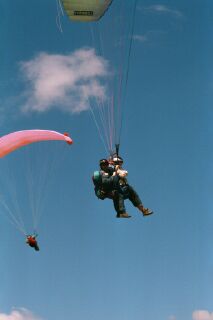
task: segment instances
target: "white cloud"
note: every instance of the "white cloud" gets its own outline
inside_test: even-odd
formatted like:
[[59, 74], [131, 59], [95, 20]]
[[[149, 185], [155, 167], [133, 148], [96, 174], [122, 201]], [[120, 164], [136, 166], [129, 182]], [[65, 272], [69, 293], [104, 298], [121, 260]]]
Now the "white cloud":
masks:
[[169, 14], [174, 16], [178, 18], [184, 17], [183, 16], [183, 15], [181, 11], [174, 9], [171, 8], [167, 6], [159, 4], [155, 5], [153, 5], [145, 8], [145, 10], [155, 12], [161, 14]]
[[24, 308], [19, 308], [21, 309], [16, 309], [12, 310], [10, 314], [8, 314], [0, 313], [0, 320], [41, 320], [41, 318], [39, 318], [31, 313], [30, 311]]
[[193, 312], [192, 317], [193, 320], [213, 320], [213, 313], [208, 312], [210, 311], [204, 310], [197, 310]]
[[145, 35], [133, 35], [133, 39], [140, 42], [146, 42], [147, 40], [147, 36]]
[[163, 39], [161, 38], [164, 37], [167, 33], [168, 32], [157, 30], [149, 30], [151, 31], [147, 31], [146, 34], [142, 35], [134, 35], [133, 38], [136, 41], [143, 43], [152, 43]]
[[172, 316], [169, 316], [169, 320], [176, 320], [176, 317], [174, 315], [170, 315]]
[[52, 108], [59, 108], [74, 113], [78, 113], [88, 109], [89, 107], [89, 98], [105, 99], [106, 89], [102, 81], [108, 74], [108, 64], [104, 59], [96, 55], [95, 50], [87, 48], [89, 49], [79, 49], [72, 53], [66, 55], [42, 53], [38, 54], [34, 59], [27, 61], [21, 63], [21, 67], [24, 77], [27, 81], [27, 89], [25, 92], [26, 101], [22, 109], [26, 112], [29, 111], [36, 111], [41, 112], [46, 111]]

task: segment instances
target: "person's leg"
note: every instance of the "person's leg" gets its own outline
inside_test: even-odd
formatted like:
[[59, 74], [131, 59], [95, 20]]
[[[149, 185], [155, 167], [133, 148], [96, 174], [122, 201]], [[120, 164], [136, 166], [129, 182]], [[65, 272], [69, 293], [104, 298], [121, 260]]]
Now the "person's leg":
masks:
[[124, 202], [124, 198], [123, 194], [122, 194], [118, 192], [117, 192], [113, 198], [113, 201], [114, 207], [117, 213], [117, 217], [120, 218], [128, 218], [130, 217], [126, 211], [125, 205]]
[[143, 204], [142, 203], [142, 202], [139, 196], [132, 186], [128, 185], [129, 197], [128, 197], [129, 199], [135, 207], [137, 207]]
[[129, 199], [133, 204], [136, 207], [143, 213], [143, 216], [147, 216], [153, 213], [153, 211], [149, 209], [144, 207], [141, 200], [139, 196], [132, 186], [129, 185]]
[[37, 243], [34, 248], [35, 248], [36, 251], [39, 251], [39, 247]]

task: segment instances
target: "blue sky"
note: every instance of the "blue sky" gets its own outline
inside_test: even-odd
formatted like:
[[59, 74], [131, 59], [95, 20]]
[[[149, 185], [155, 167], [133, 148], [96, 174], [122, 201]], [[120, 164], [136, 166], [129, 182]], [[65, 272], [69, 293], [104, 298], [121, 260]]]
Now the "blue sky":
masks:
[[[0, 224], [0, 320], [54, 320], [58, 319], [93, 320], [99, 319], [124, 320], [213, 320], [212, 283], [213, 278], [212, 231], [212, 159], [212, 115], [213, 85], [212, 62], [213, 51], [212, 32], [213, 5], [211, 0], [178, 0], [162, 1], [138, 0], [121, 141], [121, 154], [125, 160], [125, 167], [129, 172], [129, 182], [136, 188], [144, 203], [155, 211], [154, 215], [146, 219], [127, 201], [127, 210], [133, 217], [127, 221], [116, 219], [112, 204], [109, 200], [101, 201], [95, 197], [91, 180], [92, 172], [97, 169], [99, 159], [107, 155], [88, 110], [88, 98], [105, 97], [104, 79], [109, 76], [113, 62], [100, 58], [92, 45], [90, 29], [78, 23], [73, 23], [65, 16], [61, 18], [63, 33], [58, 30], [56, 23], [57, 10], [55, 1], [47, 0], [7, 2], [0, 0], [0, 33], [2, 48], [0, 52], [0, 136], [17, 130], [38, 128], [69, 132], [75, 143], [71, 147], [46, 144], [41, 147], [21, 151], [2, 159], [0, 193], [6, 198], [11, 199], [11, 190], [15, 189], [24, 220], [29, 227], [31, 214], [26, 187], [26, 172], [32, 160], [34, 177], [48, 178], [47, 187], [44, 191], [42, 217], [38, 230], [41, 250], [38, 254], [26, 246], [24, 236], [8, 221], [6, 211], [1, 207]], [[110, 17], [115, 7], [114, 2], [104, 18], [103, 23], [110, 23]], [[32, 193], [35, 198], [43, 182], [39, 182]], [[13, 200], [7, 202], [16, 215]], [[54, 158], [53, 173], [49, 169], [48, 160], [51, 164]], [[12, 185], [8, 176], [8, 170], [13, 177]], [[124, 0], [125, 5], [129, 6], [131, 2]]]

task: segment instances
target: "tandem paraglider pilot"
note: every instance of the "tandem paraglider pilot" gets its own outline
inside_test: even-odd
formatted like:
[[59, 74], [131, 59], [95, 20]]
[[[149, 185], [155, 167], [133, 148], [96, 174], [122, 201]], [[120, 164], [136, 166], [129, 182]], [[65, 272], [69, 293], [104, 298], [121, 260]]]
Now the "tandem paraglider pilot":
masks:
[[115, 155], [110, 159], [102, 159], [99, 161], [100, 169], [99, 171], [95, 171], [92, 178], [95, 188], [94, 188], [96, 196], [100, 199], [103, 200], [107, 198], [113, 200], [114, 207], [117, 214], [116, 217], [119, 218], [129, 218], [131, 217], [126, 211], [124, 200], [129, 199], [135, 207], [137, 207], [141, 213], [145, 216], [152, 215], [153, 211], [149, 209], [144, 207], [141, 200], [139, 196], [132, 186], [128, 184], [127, 178], [128, 172], [122, 168], [123, 160], [120, 156]]

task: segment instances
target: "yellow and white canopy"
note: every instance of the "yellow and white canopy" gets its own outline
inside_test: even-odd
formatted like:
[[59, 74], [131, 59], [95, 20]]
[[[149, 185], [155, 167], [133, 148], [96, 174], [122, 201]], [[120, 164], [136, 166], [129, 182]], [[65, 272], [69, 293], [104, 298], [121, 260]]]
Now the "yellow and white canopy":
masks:
[[61, 0], [62, 6], [63, 4], [64, 9], [71, 20], [82, 21], [82, 22], [95, 21], [99, 20], [104, 14], [110, 5], [112, 1], [113, 0]]

